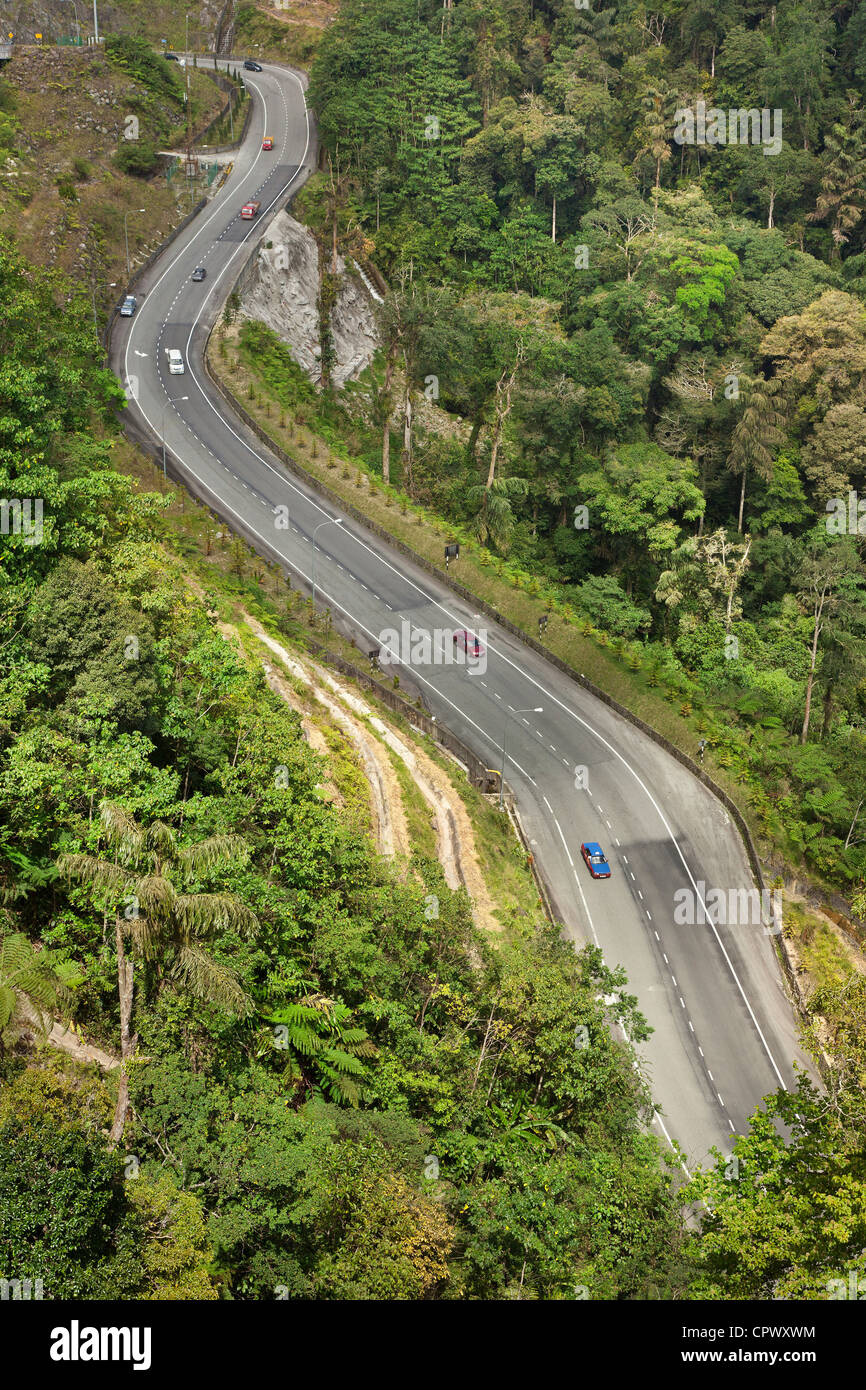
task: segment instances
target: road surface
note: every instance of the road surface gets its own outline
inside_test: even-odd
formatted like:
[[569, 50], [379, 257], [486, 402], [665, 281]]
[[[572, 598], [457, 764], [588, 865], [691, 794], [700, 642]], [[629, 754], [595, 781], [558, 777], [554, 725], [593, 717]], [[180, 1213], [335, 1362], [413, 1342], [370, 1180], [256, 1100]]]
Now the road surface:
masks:
[[[806, 1065], [771, 940], [760, 925], [681, 925], [675, 920], [676, 890], [691, 892], [697, 916], [707, 888], [750, 888], [753, 882], [742, 841], [724, 809], [674, 758], [508, 633], [498, 629], [440, 583], [352, 520], [336, 524], [337, 510], [295, 479], [230, 411], [207, 378], [201, 360], [206, 337], [254, 241], [307, 177], [315, 160], [315, 138], [305, 106], [301, 75], [269, 64], [261, 74], [243, 73], [255, 103], [249, 131], [225, 186], [150, 270], [138, 290], [140, 308], [131, 320], [116, 320], [111, 362], [129, 391], [131, 417], [168, 448], [186, 485], [258, 548], [316, 586], [317, 596], [364, 648], [396, 646], [389, 629], [431, 642], [427, 652], [401, 652], [432, 713], [496, 769], [506, 755], [506, 776], [567, 934], [578, 945], [595, 941], [610, 966], [623, 965], [654, 1035], [641, 1049], [660, 1111], [659, 1132], [680, 1142], [689, 1165], [705, 1160], [712, 1145], [729, 1153], [732, 1137], [766, 1093], [793, 1082], [792, 1061]], [[598, 839], [611, 861], [612, 879], [594, 882], [580, 857], [580, 843]], [[465, 627], [479, 634], [484, 653], [461, 665], [454, 660], [453, 631]], [[179, 347], [187, 364], [185, 375], [168, 375], [165, 349]], [[254, 197], [263, 207], [254, 222], [240, 220], [240, 207]], [[197, 264], [208, 270], [205, 283], [190, 282]], [[265, 132], [276, 140], [273, 153], [260, 150]]]

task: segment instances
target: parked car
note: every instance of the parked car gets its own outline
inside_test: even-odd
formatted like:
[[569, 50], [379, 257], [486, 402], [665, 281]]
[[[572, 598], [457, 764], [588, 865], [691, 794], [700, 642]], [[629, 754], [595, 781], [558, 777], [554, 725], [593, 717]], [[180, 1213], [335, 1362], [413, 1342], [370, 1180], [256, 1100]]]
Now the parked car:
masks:
[[269, 136], [264, 136], [262, 144], [262, 150], [269, 151], [274, 149], [274, 142], [273, 138]]
[[171, 61], [179, 62], [178, 55], [171, 53], [166, 53], [163, 55], [165, 59]]
[[206, 277], [206, 269], [200, 266], [195, 268], [192, 274], [191, 281], [198, 282], [203, 281]]
[[174, 348], [166, 349], [166, 355], [168, 359], [169, 370], [170, 374], [184, 374], [185, 370], [183, 357], [180, 351]]
[[581, 844], [581, 853], [593, 878], [611, 878], [611, 868], [598, 842], [587, 842]]
[[453, 639], [454, 643], [468, 654], [475, 657], [482, 655], [484, 650], [483, 646], [477, 636], [465, 629], [455, 631]]
[[260, 202], [254, 200], [246, 203], [241, 210], [241, 217], [248, 220], [254, 218], [257, 214], [260, 208]]
[[245, 60], [243, 64], [244, 69], [251, 71], [258, 72], [263, 71], [262, 65], [252, 60]]
[[137, 300], [135, 296], [131, 295], [127, 295], [124, 299], [120, 309], [120, 316], [130, 317], [135, 313], [137, 306]]

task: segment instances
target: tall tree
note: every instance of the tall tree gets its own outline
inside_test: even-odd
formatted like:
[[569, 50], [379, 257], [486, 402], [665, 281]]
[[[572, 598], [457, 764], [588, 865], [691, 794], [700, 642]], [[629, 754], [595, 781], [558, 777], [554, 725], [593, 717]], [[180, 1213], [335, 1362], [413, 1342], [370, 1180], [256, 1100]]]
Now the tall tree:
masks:
[[853, 542], [847, 537], [829, 536], [819, 528], [809, 539], [800, 572], [796, 595], [810, 622], [810, 644], [803, 719], [800, 742], [805, 745], [809, 734], [813, 688], [818, 668], [821, 638], [838, 625], [845, 626], [858, 611], [863, 601], [862, 579], [863, 573]]
[[[252, 1003], [231, 971], [202, 948], [201, 942], [228, 928], [250, 936], [258, 926], [256, 917], [233, 893], [179, 893], [176, 884], [184, 885], [214, 870], [244, 858], [248, 852], [245, 842], [237, 836], [217, 835], [182, 848], [172, 827], [158, 820], [143, 828], [123, 807], [105, 800], [100, 807], [101, 834], [112, 856], [108, 859], [86, 854], [65, 854], [59, 860], [60, 873], [71, 883], [83, 886], [114, 918], [122, 1060], [125, 1065], [135, 1054], [138, 1039], [132, 1030], [135, 957], [144, 965], [158, 961], [176, 982], [195, 997], [211, 1002], [226, 1011], [243, 1015], [252, 1011]], [[111, 1132], [115, 1144], [121, 1140], [129, 1106], [128, 1075], [124, 1064]]]
[[832, 259], [840, 260], [842, 247], [849, 241], [850, 233], [857, 227], [866, 208], [866, 112], [859, 104], [858, 94], [850, 91], [847, 95], [847, 110], [845, 122], [835, 122], [831, 131], [825, 138], [822, 181], [815, 211], [809, 215], [812, 221], [829, 221], [833, 244]]
[[760, 378], [741, 378], [740, 387], [746, 397], [742, 413], [733, 432], [727, 465], [732, 474], [741, 478], [737, 528], [742, 534], [747, 473], [751, 470], [767, 481], [772, 479], [774, 450], [781, 443], [784, 414], [779, 405], [780, 384], [777, 380], [765, 381]]

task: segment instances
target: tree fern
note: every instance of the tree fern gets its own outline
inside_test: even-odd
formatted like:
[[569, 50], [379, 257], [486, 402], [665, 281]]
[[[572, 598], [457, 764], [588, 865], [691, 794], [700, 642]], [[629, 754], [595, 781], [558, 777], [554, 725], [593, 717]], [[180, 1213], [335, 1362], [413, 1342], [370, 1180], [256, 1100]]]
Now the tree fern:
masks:
[[71, 996], [71, 988], [81, 980], [77, 966], [58, 959], [54, 953], [47, 950], [35, 951], [25, 934], [15, 933], [0, 940], [0, 1041], [7, 1042], [22, 1022], [29, 1006], [41, 1031], [47, 1032], [49, 1017], [58, 1008], [68, 1006]]
[[261, 1033], [258, 1055], [262, 1056], [273, 1050], [284, 1055], [287, 1078], [294, 1082], [298, 1079], [310, 1087], [317, 1086], [333, 1100], [357, 1106], [366, 1070], [361, 1058], [374, 1056], [377, 1050], [363, 1028], [351, 1023], [352, 1011], [345, 1005], [317, 993], [263, 1014], [273, 1027]]

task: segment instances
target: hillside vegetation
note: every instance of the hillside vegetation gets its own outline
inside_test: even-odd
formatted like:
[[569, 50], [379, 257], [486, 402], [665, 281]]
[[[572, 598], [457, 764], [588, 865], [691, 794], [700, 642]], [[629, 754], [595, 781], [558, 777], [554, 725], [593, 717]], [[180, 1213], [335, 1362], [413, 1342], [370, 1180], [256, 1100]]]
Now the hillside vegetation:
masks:
[[[387, 479], [441, 517], [503, 577], [546, 600], [552, 613], [613, 650], [678, 709], [688, 752], [707, 739], [707, 765], [741, 783], [747, 816], [766, 842], [843, 893], [857, 886], [866, 871], [862, 770], [866, 753], [866, 503], [866, 125], [862, 97], [866, 58], [866, 7], [862, 4], [680, 0], [581, 7], [566, 3], [366, 4], [347, 0], [317, 51], [309, 93], [326, 151], [326, 170], [298, 199], [327, 256], [335, 231], [341, 251], [378, 266], [392, 286], [381, 316], [382, 352], [367, 382], [320, 406], [320, 417]], [[680, 143], [674, 136], [703, 101], [709, 111], [767, 110], [766, 143]]]
[[[419, 855], [407, 880], [376, 856], [356, 817], [323, 795], [324, 765], [304, 741], [299, 718], [221, 636], [160, 536], [161, 496], [144, 492], [113, 468], [118, 387], [98, 362], [85, 294], [24, 263], [7, 244], [1, 257], [0, 496], [44, 499], [39, 541], [22, 529], [0, 540], [0, 599], [6, 646], [0, 685], [0, 1003], [4, 1201], [11, 1218], [0, 1226], [0, 1273], [38, 1269], [48, 1297], [271, 1297], [372, 1298], [573, 1296], [577, 1284], [607, 1298], [681, 1286], [680, 1217], [656, 1143], [644, 1133], [649, 1093], [608, 1023], [619, 1018], [638, 1041], [645, 1029], [621, 972], [609, 971], [593, 949], [578, 955], [547, 926], [516, 926], [495, 949], [474, 929], [466, 894], [447, 890], [438, 864]], [[35, 1062], [16, 1043], [27, 1001], [31, 1009], [69, 1018], [126, 1065], [100, 1084], [74, 1068]]]
[[[0, 79], [0, 206], [4, 227], [31, 261], [62, 270], [90, 289], [92, 309], [101, 327], [108, 306], [115, 304], [127, 276], [124, 214], [132, 268], [167, 236], [201, 194], [203, 179], [190, 188], [180, 171], [167, 182], [157, 150], [171, 148], [185, 136], [184, 90], [174, 65], [154, 55], [148, 45], [111, 37], [105, 50], [49, 48], [16, 54]], [[191, 72], [191, 114], [194, 128], [203, 128], [224, 107], [226, 96], [203, 72]]]

